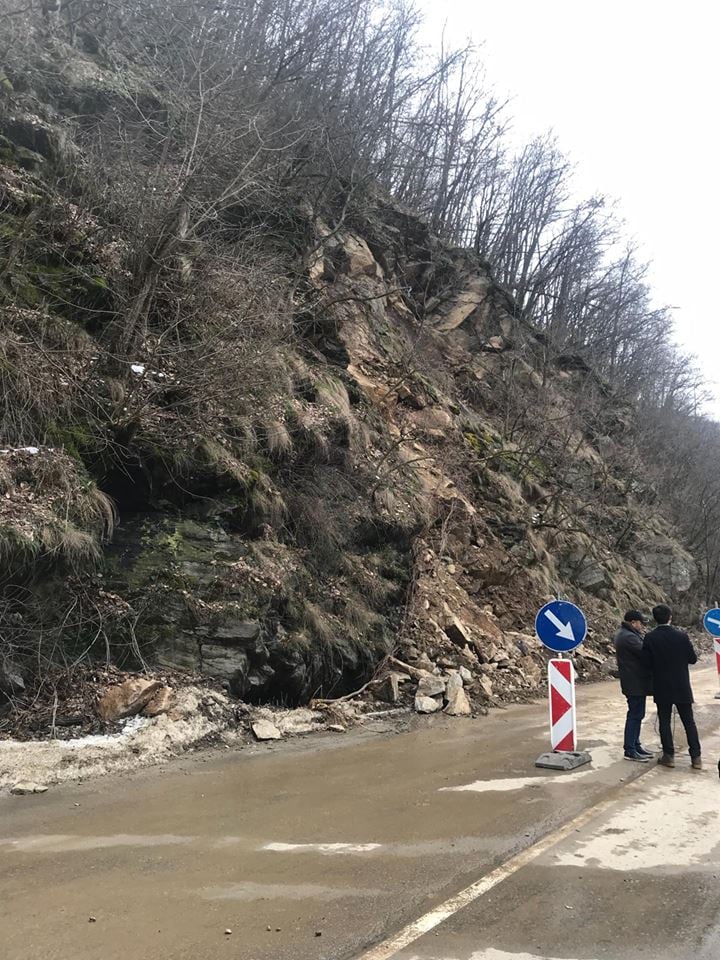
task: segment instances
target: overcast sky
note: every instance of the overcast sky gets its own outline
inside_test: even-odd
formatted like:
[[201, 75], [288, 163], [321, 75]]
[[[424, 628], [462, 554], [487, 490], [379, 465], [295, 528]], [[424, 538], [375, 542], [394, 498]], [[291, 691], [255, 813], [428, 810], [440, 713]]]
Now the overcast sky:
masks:
[[712, 285], [718, 269], [718, 232], [720, 228], [720, 165], [718, 161], [718, 96], [720, 92], [720, 58], [717, 52], [720, 21], [720, 7], [708, 0], [601, 0], [441, 0], [419, 0], [429, 20], [429, 36], [437, 36], [446, 23], [446, 36], [456, 44], [468, 38], [482, 45], [481, 57], [497, 95], [513, 97], [509, 109], [514, 121], [513, 136], [524, 140], [551, 127], [577, 167], [578, 190], [585, 194], [600, 192], [617, 199], [630, 235], [640, 243], [647, 259], [653, 260], [651, 279], [657, 302], [675, 306], [676, 334], [680, 346], [694, 353], [716, 397], [711, 411], [720, 420], [720, 335], [717, 298]]

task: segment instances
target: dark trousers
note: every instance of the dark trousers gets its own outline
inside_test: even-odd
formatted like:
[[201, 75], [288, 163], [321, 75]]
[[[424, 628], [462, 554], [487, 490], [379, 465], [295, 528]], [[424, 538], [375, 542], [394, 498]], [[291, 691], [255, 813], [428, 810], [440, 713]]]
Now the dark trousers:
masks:
[[646, 696], [633, 695], [626, 697], [628, 708], [624, 733], [624, 751], [627, 753], [633, 753], [641, 746], [640, 741], [640, 735], [642, 720], [644, 719], [646, 710]]
[[684, 728], [688, 743], [690, 758], [701, 757], [701, 750], [698, 733], [694, 717], [692, 704], [664, 704], [657, 703], [657, 709], [660, 735], [663, 753], [674, 756], [674, 746], [671, 721], [673, 706], [675, 706]]

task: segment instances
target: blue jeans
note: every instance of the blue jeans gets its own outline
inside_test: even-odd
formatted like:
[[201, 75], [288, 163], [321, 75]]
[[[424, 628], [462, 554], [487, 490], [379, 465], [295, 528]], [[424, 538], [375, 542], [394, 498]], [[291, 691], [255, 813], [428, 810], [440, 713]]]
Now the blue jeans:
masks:
[[633, 753], [641, 746], [640, 739], [641, 723], [645, 716], [646, 708], [646, 696], [633, 695], [635, 696], [627, 696], [628, 709], [624, 733], [624, 751], [627, 753]]

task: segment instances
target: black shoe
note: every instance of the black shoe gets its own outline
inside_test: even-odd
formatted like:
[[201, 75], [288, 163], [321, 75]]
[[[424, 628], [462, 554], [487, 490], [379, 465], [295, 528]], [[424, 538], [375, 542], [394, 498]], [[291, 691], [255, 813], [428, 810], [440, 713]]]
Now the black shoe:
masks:
[[643, 747], [638, 747], [635, 752], [641, 756], [647, 757], [649, 760], [654, 758], [655, 754], [652, 752], [647, 750]]
[[624, 754], [624, 759], [632, 761], [644, 763], [648, 763], [651, 757], [640, 753], [636, 751], [626, 751]]
[[718, 771], [720, 777], [720, 761], [718, 761]]
[[658, 764], [670, 768], [675, 768], [674, 756], [666, 754], [662, 753], [664, 754], [658, 759]]
[[702, 762], [701, 757], [695, 757], [691, 759], [691, 765], [692, 769], [698, 770], [702, 770]]

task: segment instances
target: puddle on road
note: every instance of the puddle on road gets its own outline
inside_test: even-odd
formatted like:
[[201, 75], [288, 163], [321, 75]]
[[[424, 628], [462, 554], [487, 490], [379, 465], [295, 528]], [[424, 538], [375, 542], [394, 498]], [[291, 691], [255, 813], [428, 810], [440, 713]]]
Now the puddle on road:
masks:
[[515, 777], [473, 781], [467, 784], [440, 788], [438, 792], [474, 792], [478, 793], [493, 792], [504, 792], [536, 787], [555, 786], [568, 786], [577, 783], [610, 767], [615, 763], [622, 759], [616, 747], [604, 742], [591, 748], [592, 763], [574, 772], [564, 772], [553, 775], [541, 774], [534, 776]]

